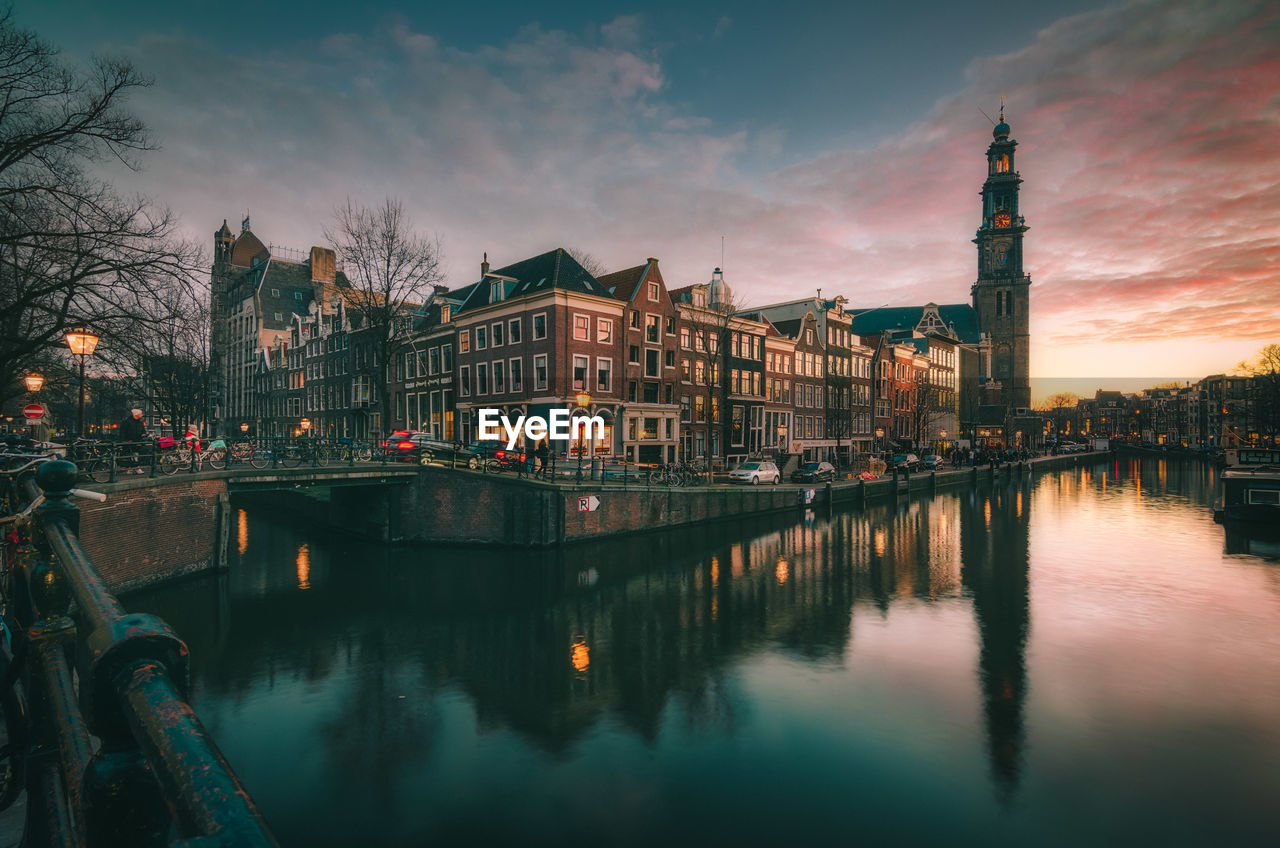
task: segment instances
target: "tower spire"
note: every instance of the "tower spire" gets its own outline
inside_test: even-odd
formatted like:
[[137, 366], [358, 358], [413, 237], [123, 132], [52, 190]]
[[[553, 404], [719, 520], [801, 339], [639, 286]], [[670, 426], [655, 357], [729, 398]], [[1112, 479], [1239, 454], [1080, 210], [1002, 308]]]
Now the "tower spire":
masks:
[[1000, 101], [1000, 121], [1004, 122], [1005, 118], [1004, 111], [1005, 113], [1005, 96], [1001, 94]]

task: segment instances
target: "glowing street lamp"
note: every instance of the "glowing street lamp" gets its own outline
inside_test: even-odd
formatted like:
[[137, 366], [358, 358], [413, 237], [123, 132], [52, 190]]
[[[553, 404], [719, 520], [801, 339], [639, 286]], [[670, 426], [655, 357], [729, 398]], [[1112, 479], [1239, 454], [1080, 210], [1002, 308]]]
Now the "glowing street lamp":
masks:
[[24, 384], [28, 392], [34, 394], [39, 392], [46, 380], [43, 376], [34, 373], [27, 376], [23, 377]]
[[99, 337], [86, 328], [81, 327], [72, 330], [65, 335], [65, 340], [72, 353], [80, 358], [79, 379], [79, 395], [77, 435], [83, 437], [85, 429], [85, 361], [88, 356], [93, 354], [99, 341]]
[[304, 417], [299, 422], [301, 430], [304, 432], [309, 432], [312, 426], [312, 421], [308, 418]]
[[239, 426], [240, 432], [243, 434], [248, 434], [249, 426], [248, 422], [241, 422]]

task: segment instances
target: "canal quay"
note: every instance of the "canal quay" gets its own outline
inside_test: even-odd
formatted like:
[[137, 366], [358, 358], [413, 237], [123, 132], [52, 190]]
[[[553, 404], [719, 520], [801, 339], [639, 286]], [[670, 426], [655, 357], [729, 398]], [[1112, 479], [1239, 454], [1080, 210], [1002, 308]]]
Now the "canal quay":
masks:
[[228, 569], [126, 596], [131, 610], [158, 614], [180, 631], [191, 647], [192, 701], [283, 845], [440, 844], [726, 844], [1243, 845], [1269, 843], [1280, 827], [1280, 544], [1220, 526], [1211, 519], [1217, 470], [1188, 460], [1123, 456], [895, 499], [887, 498], [538, 550], [375, 545], [280, 522], [267, 511], [233, 505]]

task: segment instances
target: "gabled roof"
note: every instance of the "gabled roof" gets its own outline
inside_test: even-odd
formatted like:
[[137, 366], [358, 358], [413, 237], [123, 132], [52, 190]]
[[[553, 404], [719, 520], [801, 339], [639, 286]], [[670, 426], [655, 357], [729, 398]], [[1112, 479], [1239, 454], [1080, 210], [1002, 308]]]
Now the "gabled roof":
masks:
[[601, 286], [608, 290], [615, 298], [629, 303], [634, 297], [642, 282], [658, 282], [665, 290], [665, 284], [663, 280], [656, 260], [650, 259], [644, 264], [602, 276], [597, 279]]
[[[861, 311], [853, 310], [852, 329], [853, 334], [866, 336], [878, 334], [884, 331], [914, 331], [919, 324], [926, 307], [922, 305], [903, 307], [883, 307]], [[975, 344], [981, 340], [976, 310], [970, 304], [952, 304], [937, 306], [938, 315], [954, 330], [955, 337], [962, 343]]]
[[234, 241], [231, 249], [230, 262], [231, 266], [246, 267], [251, 267], [256, 259], [265, 259], [270, 256], [266, 247], [250, 230], [246, 229]]
[[545, 253], [492, 271], [484, 279], [472, 284], [460, 311], [478, 308], [489, 304], [491, 295], [490, 282], [503, 277], [503, 300], [556, 289], [583, 293], [609, 298], [611, 294], [562, 247]]

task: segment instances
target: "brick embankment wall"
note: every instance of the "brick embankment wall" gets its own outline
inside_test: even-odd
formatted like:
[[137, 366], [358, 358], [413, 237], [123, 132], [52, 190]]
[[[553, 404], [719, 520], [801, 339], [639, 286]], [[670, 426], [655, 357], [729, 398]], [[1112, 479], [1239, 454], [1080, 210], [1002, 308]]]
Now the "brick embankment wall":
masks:
[[554, 485], [520, 478], [512, 474], [481, 474], [426, 466], [414, 483], [391, 493], [393, 500], [388, 506], [390, 525], [388, 536], [390, 541], [477, 543], [520, 546], [542, 546], [555, 544], [561, 540], [561, 514], [564, 495]]
[[[663, 488], [650, 490], [584, 489], [562, 494], [564, 541], [569, 542], [737, 518], [782, 511], [796, 511], [799, 506], [797, 490], [793, 487], [755, 486], [682, 489]], [[579, 512], [579, 497], [596, 497], [599, 502], [595, 511]]]
[[108, 493], [106, 503], [76, 500], [81, 512], [80, 541], [113, 592], [121, 593], [219, 566], [227, 525], [227, 488], [224, 479], [181, 479], [158, 482], [138, 480], [90, 487]]

